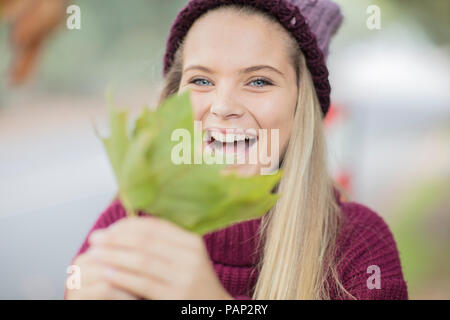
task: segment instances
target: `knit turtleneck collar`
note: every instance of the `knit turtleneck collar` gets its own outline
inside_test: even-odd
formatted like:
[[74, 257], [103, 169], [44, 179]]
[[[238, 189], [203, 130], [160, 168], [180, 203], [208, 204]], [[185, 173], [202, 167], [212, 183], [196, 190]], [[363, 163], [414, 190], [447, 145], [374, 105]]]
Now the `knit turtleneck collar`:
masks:
[[262, 218], [249, 220], [235, 224], [223, 229], [204, 235], [204, 240], [212, 261], [216, 263], [232, 266], [254, 266], [258, 260], [258, 255], [256, 252], [258, 237], [258, 231], [261, 219]]
[[[260, 254], [257, 250], [259, 235], [258, 231], [261, 222], [261, 218], [256, 218], [258, 219], [249, 220], [235, 224], [220, 230], [204, 235], [204, 240], [211, 259], [214, 263], [219, 263], [224, 265], [242, 267], [246, 266], [249, 267], [255, 266], [258, 261]], [[337, 189], [333, 188], [334, 195], [338, 203], [340, 204], [340, 194]]]

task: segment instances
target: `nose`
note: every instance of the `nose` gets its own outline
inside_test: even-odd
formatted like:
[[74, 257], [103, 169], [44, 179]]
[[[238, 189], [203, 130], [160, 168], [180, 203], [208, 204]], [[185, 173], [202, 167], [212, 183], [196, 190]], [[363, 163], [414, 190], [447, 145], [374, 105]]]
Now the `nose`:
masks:
[[238, 101], [233, 101], [233, 93], [222, 93], [217, 95], [211, 106], [210, 110], [211, 114], [223, 119], [234, 118], [238, 118], [242, 116], [244, 112], [243, 108], [236, 102]]

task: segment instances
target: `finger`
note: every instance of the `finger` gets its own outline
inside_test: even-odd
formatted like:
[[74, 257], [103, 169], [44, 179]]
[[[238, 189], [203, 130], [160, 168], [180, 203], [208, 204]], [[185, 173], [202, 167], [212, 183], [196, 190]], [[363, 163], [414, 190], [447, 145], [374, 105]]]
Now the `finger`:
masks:
[[80, 287], [88, 287], [97, 282], [104, 280], [103, 277], [104, 274], [107, 269], [107, 265], [96, 259], [89, 254], [90, 249], [80, 256], [77, 260], [72, 263], [79, 267], [80, 277]]
[[171, 265], [177, 265], [180, 260], [188, 263], [197, 257], [197, 254], [191, 249], [186, 249], [185, 247], [181, 247], [177, 244], [171, 243], [161, 239], [153, 239], [149, 241], [144, 241], [134, 233], [120, 233], [122, 234], [109, 235], [91, 242], [90, 248], [102, 248], [121, 249], [124, 251], [135, 252], [149, 257], [149, 261], [161, 261]]
[[123, 219], [116, 224], [112, 225], [110, 229], [113, 233], [116, 230], [126, 230], [130, 232], [141, 232], [144, 234], [150, 234], [154, 238], [166, 239], [167, 241], [179, 244], [187, 247], [193, 244], [196, 240], [197, 235], [185, 230], [171, 222], [160, 218], [147, 216], [149, 217], [137, 217], [129, 219]]
[[136, 296], [124, 290], [118, 288], [105, 281], [103, 281], [92, 285], [86, 288], [77, 290], [73, 290], [67, 293], [67, 299], [80, 300], [136, 300], [137, 298]]
[[[172, 270], [170, 262], [161, 260], [150, 256], [139, 251], [119, 248], [115, 247], [99, 246], [91, 247], [89, 254], [95, 259], [105, 265], [123, 270], [129, 272], [136, 273], [142, 276], [152, 278], [153, 281], [158, 281], [162, 283], [170, 283], [172, 278]], [[102, 275], [103, 277], [105, 272], [104, 271]]]
[[106, 278], [109, 283], [115, 287], [125, 291], [130, 294], [148, 299], [160, 299], [167, 296], [169, 290], [167, 286], [164, 285], [157, 281], [152, 281], [150, 278], [141, 276], [141, 275], [135, 273], [131, 273], [120, 269], [111, 268], [106, 274]]
[[[131, 220], [133, 221], [123, 221], [123, 228], [132, 232], [136, 230], [146, 233], [150, 230], [153, 238], [164, 239], [171, 243], [175, 243], [187, 248], [196, 248], [201, 237], [198, 235], [184, 229], [170, 221], [156, 217], [141, 217]], [[114, 226], [112, 227], [113, 231], [116, 227]], [[122, 226], [116, 226], [118, 227], [122, 228]]]
[[133, 243], [140, 242], [146, 243], [156, 239], [163, 239], [169, 243], [173, 243], [186, 248], [193, 248], [197, 249], [203, 241], [201, 237], [185, 230], [177, 226], [170, 222], [154, 217], [133, 217], [131, 218], [122, 219], [112, 225], [107, 229], [103, 229], [100, 231], [95, 231], [91, 236], [98, 233], [104, 232], [115, 236], [127, 233], [129, 234], [128, 239], [133, 239]]

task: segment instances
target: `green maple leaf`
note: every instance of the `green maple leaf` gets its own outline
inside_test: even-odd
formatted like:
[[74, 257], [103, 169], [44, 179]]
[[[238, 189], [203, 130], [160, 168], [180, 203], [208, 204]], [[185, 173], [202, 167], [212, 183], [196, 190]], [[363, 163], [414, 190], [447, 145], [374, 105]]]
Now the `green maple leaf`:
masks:
[[[195, 140], [193, 114], [188, 91], [182, 94], [170, 96], [154, 111], [144, 107], [131, 132], [128, 129], [128, 115], [126, 111], [117, 109], [111, 99], [109, 102], [110, 136], [102, 139], [118, 183], [119, 197], [126, 210], [128, 215], [134, 215], [137, 210], [166, 219], [186, 229], [201, 235], [223, 228], [235, 223], [257, 218], [265, 214], [275, 203], [280, 195], [270, 192], [282, 176], [281, 170], [272, 175], [260, 175], [245, 177], [233, 173], [224, 175], [221, 171], [225, 165], [217, 164], [195, 164]], [[172, 133], [177, 129], [183, 129], [189, 132], [191, 151], [187, 156], [190, 164], [175, 164], [171, 157], [175, 147], [180, 144], [180, 140], [172, 141]]]

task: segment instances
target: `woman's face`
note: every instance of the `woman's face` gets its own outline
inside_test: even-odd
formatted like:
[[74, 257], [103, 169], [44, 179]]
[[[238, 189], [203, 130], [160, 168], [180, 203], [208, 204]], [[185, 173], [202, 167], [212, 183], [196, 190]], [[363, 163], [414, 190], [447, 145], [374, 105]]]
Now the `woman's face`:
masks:
[[288, 144], [293, 121], [298, 92], [295, 71], [288, 53], [288, 34], [282, 27], [278, 28], [258, 16], [244, 16], [230, 11], [213, 11], [197, 20], [186, 36], [183, 55], [183, 68], [179, 93], [189, 88], [196, 121], [201, 121], [206, 140], [203, 145], [204, 149], [220, 154], [224, 152], [245, 160], [245, 164], [229, 164], [228, 169], [236, 169], [240, 174], [249, 175], [263, 173], [262, 168], [278, 168], [278, 163]]

